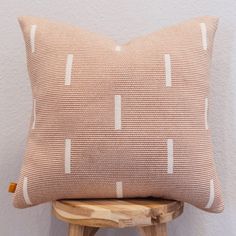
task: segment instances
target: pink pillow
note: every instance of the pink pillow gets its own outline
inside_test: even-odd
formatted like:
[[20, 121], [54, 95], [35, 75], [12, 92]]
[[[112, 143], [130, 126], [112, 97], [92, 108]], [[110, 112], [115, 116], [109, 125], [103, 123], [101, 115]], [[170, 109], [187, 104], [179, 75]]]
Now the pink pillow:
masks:
[[211, 136], [208, 121], [209, 93], [209, 74], [214, 36], [217, 25], [217, 17], [199, 17], [132, 40], [123, 45], [118, 45], [110, 38], [75, 27], [34, 17], [19, 17], [26, 45], [28, 69], [32, 86], [33, 104], [31, 125], [22, 169], [14, 197], [14, 207], [22, 208], [57, 199], [80, 198], [113, 198], [146, 197], [150, 196], [183, 201], [210, 212], [222, 212], [223, 202], [219, 180], [216, 171], [213, 156]]

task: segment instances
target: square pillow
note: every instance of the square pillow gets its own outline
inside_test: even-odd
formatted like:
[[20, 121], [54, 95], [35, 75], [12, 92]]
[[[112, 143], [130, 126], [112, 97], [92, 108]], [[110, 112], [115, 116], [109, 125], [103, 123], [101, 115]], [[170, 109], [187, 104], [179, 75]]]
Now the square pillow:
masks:
[[221, 212], [224, 208], [219, 180], [216, 171], [213, 156], [211, 136], [208, 121], [209, 93], [209, 74], [214, 36], [217, 26], [217, 17], [199, 17], [132, 40], [122, 45], [118, 45], [111, 38], [76, 27], [35, 17], [24, 16], [19, 18], [26, 46], [28, 70], [32, 88], [33, 103], [31, 123], [23, 165], [13, 201], [15, 207], [23, 208], [57, 199], [80, 198], [123, 198], [152, 196], [183, 201], [210, 212]]

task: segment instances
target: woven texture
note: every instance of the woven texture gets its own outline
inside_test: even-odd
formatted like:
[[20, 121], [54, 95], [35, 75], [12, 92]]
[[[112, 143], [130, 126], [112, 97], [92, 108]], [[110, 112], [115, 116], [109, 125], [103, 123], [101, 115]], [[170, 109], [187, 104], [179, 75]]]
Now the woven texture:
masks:
[[211, 137], [208, 122], [208, 107], [209, 73], [214, 35], [217, 25], [217, 17], [199, 17], [132, 40], [123, 45], [118, 45], [110, 38], [75, 27], [34, 17], [19, 17], [26, 45], [28, 69], [32, 86], [33, 104], [31, 123], [24, 161], [13, 202], [15, 207], [22, 208], [57, 199], [74, 198], [98, 198], [159, 197], [187, 202], [206, 211], [221, 212], [224, 206], [219, 182], [214, 164]]

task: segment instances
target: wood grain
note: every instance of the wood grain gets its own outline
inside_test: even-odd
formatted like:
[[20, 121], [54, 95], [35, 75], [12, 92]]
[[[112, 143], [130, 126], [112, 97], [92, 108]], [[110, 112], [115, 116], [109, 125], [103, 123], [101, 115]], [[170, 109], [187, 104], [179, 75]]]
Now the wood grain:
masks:
[[89, 227], [73, 224], [69, 224], [69, 230], [68, 235], [71, 236], [94, 236], [96, 233], [98, 229], [98, 228]]
[[148, 226], [166, 223], [172, 220], [178, 216], [183, 212], [183, 203], [178, 201], [165, 200], [153, 198], [148, 198], [144, 199], [131, 199], [119, 200], [115, 199], [71, 200], [62, 200], [53, 202], [53, 212], [56, 217], [61, 220], [76, 225], [95, 227], [110, 227], [121, 228], [135, 226], [143, 227], [144, 226]]
[[138, 227], [139, 235], [142, 236], [167, 236], [167, 230], [166, 223], [161, 223], [163, 224], [151, 225], [153, 226]]

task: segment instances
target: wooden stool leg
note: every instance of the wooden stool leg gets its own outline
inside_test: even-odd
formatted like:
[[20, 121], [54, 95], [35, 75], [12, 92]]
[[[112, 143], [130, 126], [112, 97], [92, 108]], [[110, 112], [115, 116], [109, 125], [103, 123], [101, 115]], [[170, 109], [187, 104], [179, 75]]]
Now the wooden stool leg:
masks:
[[98, 230], [98, 228], [92, 227], [83, 226], [74, 224], [69, 224], [69, 232], [68, 236], [94, 236], [95, 234]]
[[160, 224], [150, 226], [140, 227], [138, 228], [140, 233], [140, 236], [167, 236], [167, 225], [164, 223]]
[[98, 230], [100, 228], [90, 227], [83, 227], [85, 228], [84, 231], [84, 235], [82, 236], [94, 236]]

